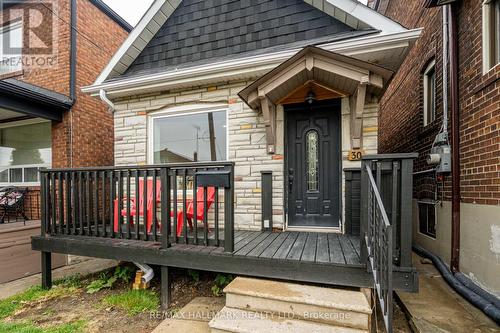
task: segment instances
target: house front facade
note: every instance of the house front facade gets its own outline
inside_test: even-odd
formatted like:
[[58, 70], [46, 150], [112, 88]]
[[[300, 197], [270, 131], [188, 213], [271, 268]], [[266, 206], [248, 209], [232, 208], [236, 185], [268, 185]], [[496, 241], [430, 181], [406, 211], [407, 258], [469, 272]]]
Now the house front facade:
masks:
[[[500, 291], [500, 265], [499, 261], [500, 227], [499, 127], [500, 119], [500, 57], [500, 1], [487, 1], [457, 1], [453, 2], [456, 31], [457, 69], [457, 115], [453, 117], [452, 104], [454, 99], [450, 84], [454, 70], [444, 51], [446, 43], [443, 33], [443, 26], [446, 22], [442, 7], [425, 8], [421, 2], [374, 1], [373, 5], [382, 13], [408, 27], [424, 27], [421, 37], [404, 62], [381, 101], [379, 133], [381, 153], [415, 151], [420, 154], [415, 163], [414, 186], [414, 223], [413, 242], [439, 256], [455, 270], [459, 270], [480, 286], [498, 295]], [[457, 186], [453, 190], [451, 169], [441, 172], [427, 162], [432, 147], [437, 145], [437, 135], [442, 134], [445, 127], [449, 136], [449, 146], [457, 148], [459, 154], [452, 157], [459, 164], [456, 171], [459, 175]], [[453, 124], [456, 118], [457, 141], [452, 140]], [[459, 221], [454, 243], [452, 232], [457, 216]], [[453, 196], [459, 197], [453, 209]], [[448, 18], [448, 25], [453, 23]]]
[[[40, 170], [56, 167], [64, 167], [113, 164], [113, 141], [110, 135], [113, 129], [113, 120], [105, 104], [81, 92], [81, 87], [92, 83], [127, 36], [132, 27], [122, 19], [101, 1], [76, 0], [72, 1], [59, 1], [1, 0], [0, 5], [0, 185], [2, 196], [6, 194], [6, 188], [27, 191], [23, 208], [15, 212], [10, 211], [4, 216], [2, 205], [1, 236], [7, 245], [2, 250], [2, 266], [6, 268], [0, 278], [0, 283], [41, 271], [37, 253], [30, 251], [29, 236], [40, 233], [41, 206], [40, 197]], [[64, 264], [66, 259], [59, 257], [57, 265]], [[19, 259], [25, 264], [19, 266]]]
[[[420, 34], [420, 29], [409, 30], [355, 1], [320, 1], [272, 0], [250, 5], [243, 1], [191, 1], [156, 0], [150, 9], [95, 83], [83, 91], [101, 97], [114, 111], [115, 162], [117, 166], [210, 161], [230, 161], [235, 163], [235, 228], [242, 230], [258, 230], [265, 228], [324, 231], [342, 233], [346, 231], [346, 204], [346, 195], [351, 169], [360, 169], [362, 156], [377, 153], [379, 101], [388, 83], [404, 58], [410, 46]], [[272, 205], [263, 213], [262, 197], [265, 185], [262, 179], [271, 179]]]

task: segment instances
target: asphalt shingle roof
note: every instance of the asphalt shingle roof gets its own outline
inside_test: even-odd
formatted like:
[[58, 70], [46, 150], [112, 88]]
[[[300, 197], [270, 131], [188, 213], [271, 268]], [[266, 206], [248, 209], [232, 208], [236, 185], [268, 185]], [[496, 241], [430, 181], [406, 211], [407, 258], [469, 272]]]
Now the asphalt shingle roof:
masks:
[[301, 0], [184, 0], [157, 33], [128, 69], [124, 76], [131, 76], [161, 71], [168, 68], [183, 67], [187, 64], [255, 53], [263, 53], [267, 50], [286, 45], [312, 41], [334, 39], [340, 36], [356, 33], [354, 29]]

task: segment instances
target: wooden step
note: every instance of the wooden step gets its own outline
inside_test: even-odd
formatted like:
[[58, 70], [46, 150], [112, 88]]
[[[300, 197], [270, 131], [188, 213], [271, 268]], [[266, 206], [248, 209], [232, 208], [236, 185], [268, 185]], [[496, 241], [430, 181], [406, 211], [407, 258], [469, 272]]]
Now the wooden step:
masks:
[[360, 330], [352, 328], [333, 326], [315, 322], [292, 319], [286, 319], [281, 317], [237, 309], [225, 307], [209, 324], [212, 333], [267, 333], [271, 332], [276, 333], [349, 333], [366, 333], [366, 330]]
[[226, 296], [226, 307], [257, 312], [268, 313], [301, 320], [322, 323], [342, 327], [350, 327], [364, 330], [368, 329], [372, 310], [364, 293], [360, 291], [318, 287], [284, 282], [238, 277], [224, 289]]

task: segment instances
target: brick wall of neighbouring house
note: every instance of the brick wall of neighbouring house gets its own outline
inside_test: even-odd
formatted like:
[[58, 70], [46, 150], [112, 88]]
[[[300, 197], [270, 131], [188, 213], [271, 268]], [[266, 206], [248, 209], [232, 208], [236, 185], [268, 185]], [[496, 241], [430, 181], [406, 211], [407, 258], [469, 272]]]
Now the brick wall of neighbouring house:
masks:
[[[77, 0], [77, 45], [76, 102], [71, 111], [65, 114], [61, 123], [53, 122], [52, 141], [53, 167], [69, 167], [113, 165], [113, 117], [104, 104], [99, 99], [86, 95], [81, 92], [82, 87], [92, 84], [125, 39], [128, 33], [88, 0]], [[61, 93], [68, 96], [70, 80], [70, 31], [69, 27], [70, 17], [70, 1], [58, 0], [54, 11], [57, 15], [54, 19], [58, 22], [57, 53], [57, 65], [47, 69], [40, 69], [26, 70], [11, 77]], [[48, 12], [46, 8], [40, 5], [29, 4], [40, 11]]]
[[[442, 21], [440, 8], [424, 9], [421, 2], [415, 1], [406, 2], [390, 1], [386, 14], [408, 28], [425, 27], [422, 35], [410, 52], [381, 101], [380, 134], [380, 152], [418, 152], [420, 156], [416, 162], [414, 171], [422, 171], [430, 168], [425, 161], [435, 136], [439, 131], [442, 119]], [[462, 202], [495, 205], [500, 204], [500, 79], [500, 65], [483, 76], [482, 68], [481, 1], [461, 1], [458, 18], [459, 34], [460, 130]], [[437, 91], [437, 118], [435, 122], [423, 128], [423, 87], [422, 74], [432, 57], [436, 59]], [[444, 200], [450, 200], [450, 177], [445, 177], [442, 195]]]

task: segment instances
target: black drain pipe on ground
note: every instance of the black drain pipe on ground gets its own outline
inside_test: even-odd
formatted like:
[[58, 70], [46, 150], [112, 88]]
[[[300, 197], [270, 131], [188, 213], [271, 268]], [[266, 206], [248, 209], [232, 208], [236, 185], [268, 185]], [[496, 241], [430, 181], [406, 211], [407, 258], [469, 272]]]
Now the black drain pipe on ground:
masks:
[[[430, 259], [434, 265], [438, 270], [445, 280], [455, 291], [472, 304], [478, 308], [484, 313], [498, 324], [500, 325], [500, 309], [498, 305], [500, 301], [499, 299], [483, 290], [474, 284], [474, 288], [470, 288], [467, 286], [473, 284], [470, 280], [461, 273], [457, 273], [453, 274], [448, 268], [442, 260], [442, 259], [421, 247], [414, 245], [413, 250], [420, 256]], [[460, 281], [467, 281], [465, 284]]]

